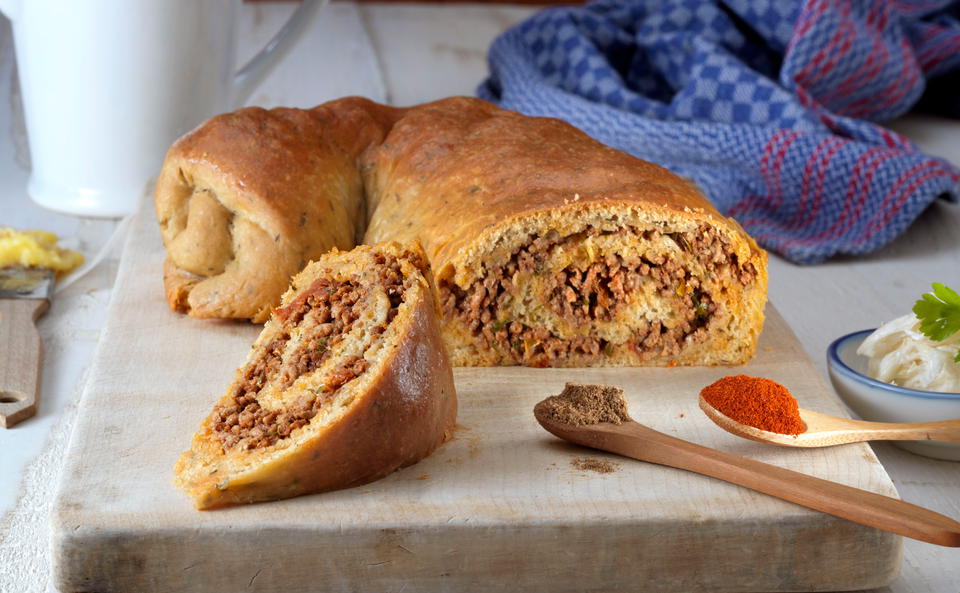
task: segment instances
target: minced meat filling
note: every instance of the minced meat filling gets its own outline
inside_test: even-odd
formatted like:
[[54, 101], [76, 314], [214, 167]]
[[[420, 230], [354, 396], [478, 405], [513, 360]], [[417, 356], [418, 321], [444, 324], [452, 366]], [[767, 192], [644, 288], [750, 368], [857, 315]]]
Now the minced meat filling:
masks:
[[[627, 296], [645, 282], [654, 281], [655, 290], [676, 301], [684, 317], [671, 328], [655, 321], [641, 327], [629, 347], [640, 354], [657, 351], [667, 356], [676, 355], [685, 344], [701, 342], [706, 336], [706, 325], [717, 307], [701, 288], [699, 280], [678, 262], [661, 255], [648, 259], [625, 260], [616, 254], [609, 254], [603, 259], [592, 262], [584, 270], [570, 266], [550, 277], [547, 304], [556, 314], [573, 325], [612, 320], [627, 303]], [[552, 361], [573, 357], [597, 358], [612, 351], [612, 344], [602, 338], [590, 336], [562, 339], [544, 328], [531, 327], [517, 321], [498, 320], [497, 312], [517, 296], [513, 278], [517, 272], [541, 273], [551, 250], [563, 242], [578, 242], [588, 235], [636, 233], [649, 241], [658, 241], [664, 235], [654, 230], [642, 231], [628, 227], [614, 232], [592, 228], [572, 237], [561, 237], [555, 230], [543, 237], [535, 237], [527, 245], [515, 252], [504, 266], [493, 270], [465, 291], [452, 284], [441, 284], [445, 316], [456, 315], [465, 320], [471, 332], [489, 346], [508, 356], [516, 363], [532, 366], [549, 366]], [[754, 281], [756, 272], [751, 265], [739, 266], [725, 239], [711, 227], [704, 225], [693, 232], [667, 234], [683, 250], [693, 254], [702, 265], [711, 269], [726, 266], [744, 286]]]
[[[349, 356], [327, 375], [323, 385], [315, 392], [305, 392], [293, 406], [281, 411], [263, 409], [256, 398], [267, 381], [273, 381], [278, 389], [287, 389], [300, 376], [319, 368], [359, 318], [365, 306], [369, 290], [355, 278], [344, 282], [321, 278], [285, 307], [276, 311], [275, 318], [282, 323], [278, 337], [260, 348], [260, 354], [243, 370], [243, 379], [235, 390], [231, 404], [214, 409], [214, 431], [223, 448], [228, 449], [238, 446], [248, 449], [270, 446], [308, 423], [333, 397], [337, 390], [366, 371], [370, 363], [361, 356]], [[405, 289], [398, 259], [376, 253], [374, 263], [378, 268], [381, 286], [387, 293], [391, 306], [387, 319], [388, 324], [395, 317]], [[296, 350], [282, 356], [295, 327], [301, 337]], [[373, 335], [378, 335], [387, 329], [385, 325], [370, 330]]]
[[299, 331], [303, 337], [297, 349], [289, 355], [280, 368], [278, 387], [282, 389], [288, 387], [300, 376], [317, 368], [328, 358], [332, 348], [338, 344], [362, 312], [367, 289], [354, 282], [338, 284], [322, 279], [311, 287], [309, 295], [290, 316], [284, 320], [284, 327], [299, 326]]
[[629, 293], [640, 288], [643, 282], [653, 280], [657, 293], [667, 292], [681, 300], [682, 308], [687, 314], [686, 321], [692, 322], [704, 317], [713, 310], [708, 296], [701, 291], [699, 279], [691, 274], [678, 262], [661, 257], [654, 260], [637, 260], [629, 262], [612, 253], [603, 260], [592, 263], [584, 270], [569, 267], [552, 276], [549, 304], [554, 312], [572, 324], [588, 323], [595, 320], [609, 321], [627, 304]]

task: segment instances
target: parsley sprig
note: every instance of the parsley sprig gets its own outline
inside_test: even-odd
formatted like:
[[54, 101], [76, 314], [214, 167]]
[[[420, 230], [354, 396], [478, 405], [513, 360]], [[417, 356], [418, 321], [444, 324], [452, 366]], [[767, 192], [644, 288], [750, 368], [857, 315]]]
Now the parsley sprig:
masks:
[[[927, 293], [923, 294], [921, 299], [916, 302], [913, 308], [914, 313], [920, 322], [920, 331], [931, 340], [942, 341], [960, 330], [960, 295], [949, 287], [939, 283], [932, 283], [933, 294]], [[953, 360], [960, 363], [960, 349]]]

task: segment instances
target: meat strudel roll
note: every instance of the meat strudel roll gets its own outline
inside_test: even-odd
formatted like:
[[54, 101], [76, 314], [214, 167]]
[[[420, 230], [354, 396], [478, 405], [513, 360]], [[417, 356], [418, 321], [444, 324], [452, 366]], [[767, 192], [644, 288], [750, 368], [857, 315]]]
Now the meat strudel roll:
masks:
[[359, 154], [369, 146], [380, 142], [394, 119], [394, 109], [359, 98], [345, 98], [307, 110], [282, 108], [268, 110], [253, 106], [213, 117], [178, 140], [169, 150], [157, 182], [155, 205], [167, 256], [164, 266], [164, 289], [170, 307], [195, 317], [238, 318], [264, 322], [297, 271], [332, 248], [351, 249], [362, 233], [365, 220], [363, 186], [356, 164]]
[[443, 334], [455, 365], [601, 366], [744, 363], [752, 356], [763, 324], [767, 282], [766, 255], [734, 220], [721, 216], [692, 184], [663, 168], [601, 144], [561, 120], [523, 116], [476, 99], [453, 98], [411, 109], [394, 125], [382, 144], [364, 153], [362, 170], [372, 215], [364, 240], [420, 238], [435, 270], [443, 316]]
[[295, 277], [224, 396], [216, 405], [175, 467], [176, 481], [201, 509], [284, 498], [359, 485], [379, 478], [425, 458], [453, 433], [457, 404], [451, 368], [440, 336], [430, 268], [419, 245], [384, 244], [358, 247], [350, 252], [333, 251], [309, 265]]

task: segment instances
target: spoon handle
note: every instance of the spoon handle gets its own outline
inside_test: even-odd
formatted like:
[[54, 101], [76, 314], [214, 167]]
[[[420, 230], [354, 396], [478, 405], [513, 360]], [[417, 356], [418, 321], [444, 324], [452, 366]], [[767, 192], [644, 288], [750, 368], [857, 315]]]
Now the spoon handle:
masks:
[[935, 421], [912, 423], [887, 423], [864, 421], [850, 421], [857, 427], [858, 431], [862, 431], [862, 440], [928, 440], [956, 442], [960, 440], [960, 419]]
[[889, 497], [822, 479], [691, 443], [653, 430], [633, 422], [614, 427], [594, 446], [632, 458], [687, 470], [736, 484], [804, 506], [865, 525], [938, 545], [960, 547], [960, 523], [936, 512]]

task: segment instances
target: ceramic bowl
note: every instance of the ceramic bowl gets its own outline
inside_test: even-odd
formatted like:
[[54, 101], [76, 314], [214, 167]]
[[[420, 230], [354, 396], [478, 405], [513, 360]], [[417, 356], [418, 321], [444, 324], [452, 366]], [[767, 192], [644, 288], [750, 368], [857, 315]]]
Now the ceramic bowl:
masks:
[[[860, 344], [875, 330], [864, 330], [840, 337], [829, 346], [827, 354], [829, 376], [835, 389], [849, 408], [864, 420], [883, 422], [912, 422], [933, 421], [960, 418], [960, 393], [945, 393], [910, 389], [878, 381], [867, 376], [868, 359], [856, 353]], [[924, 441], [891, 441], [896, 445], [913, 453], [934, 458], [960, 461], [960, 442]]]

